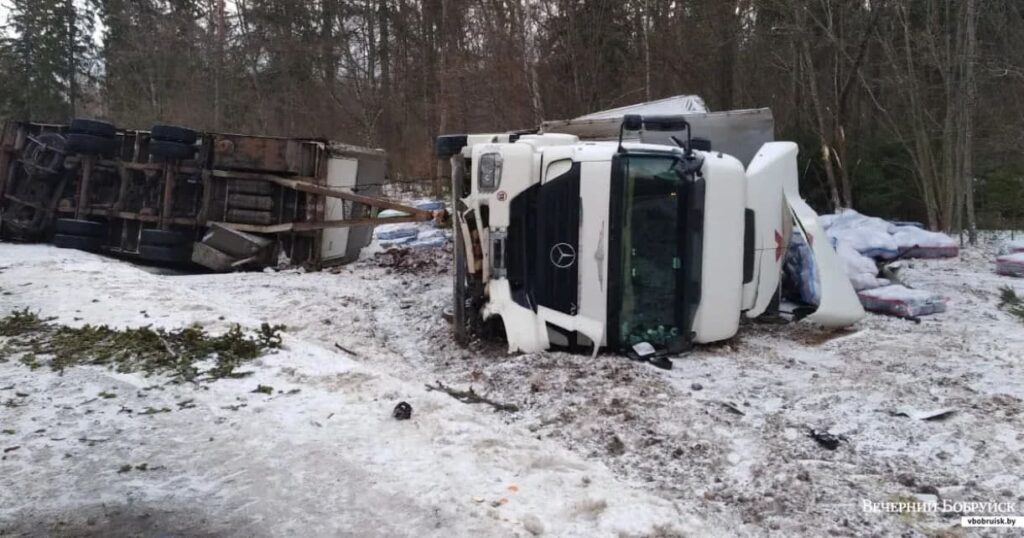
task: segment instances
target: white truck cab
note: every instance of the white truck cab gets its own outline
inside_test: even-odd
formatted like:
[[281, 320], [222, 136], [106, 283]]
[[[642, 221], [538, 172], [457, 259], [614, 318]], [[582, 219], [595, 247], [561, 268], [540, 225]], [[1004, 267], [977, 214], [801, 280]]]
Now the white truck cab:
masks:
[[[724, 340], [736, 335], [741, 316], [756, 317], [767, 311], [777, 292], [793, 220], [785, 196], [787, 182], [795, 185], [797, 148], [793, 142], [766, 143], [746, 168], [737, 159], [688, 140], [672, 145], [617, 141], [582, 141], [572, 134], [495, 134], [440, 137], [437, 155], [451, 159], [453, 183], [453, 218], [456, 239], [455, 318], [457, 340], [466, 341], [480, 320], [499, 318], [511, 351], [535, 352], [555, 346], [627, 350], [644, 343], [673, 354], [697, 344]], [[622, 129], [652, 128], [679, 129], [681, 118], [627, 116]], [[846, 316], [856, 321], [863, 313]]]

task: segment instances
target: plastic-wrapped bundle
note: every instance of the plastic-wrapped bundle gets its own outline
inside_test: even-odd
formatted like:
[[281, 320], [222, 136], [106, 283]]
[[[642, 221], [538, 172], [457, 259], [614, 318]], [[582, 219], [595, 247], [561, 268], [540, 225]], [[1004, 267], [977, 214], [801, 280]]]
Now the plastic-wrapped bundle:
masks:
[[820, 304], [820, 297], [819, 282], [816, 265], [810, 248], [800, 233], [794, 232], [789, 246], [784, 264], [785, 272], [796, 285], [799, 298], [803, 303], [816, 306]]
[[420, 249], [437, 248], [444, 246], [448, 241], [448, 235], [445, 230], [437, 229], [432, 229], [420, 233], [416, 240], [407, 244], [408, 247]]
[[376, 237], [382, 241], [390, 241], [409, 238], [415, 239], [419, 234], [420, 228], [415, 224], [400, 224], [388, 224], [380, 226], [376, 228]]
[[999, 250], [1001, 254], [1007, 254], [1024, 253], [1024, 239], [1018, 239], [1014, 240], [1009, 240], [1002, 244]]
[[420, 210], [429, 211], [435, 211], [445, 209], [446, 206], [444, 201], [437, 200], [433, 199], [421, 199], [413, 202], [413, 206]]
[[1024, 277], [1024, 252], [1023, 252], [996, 257], [996, 272], [1003, 275], [1017, 277]]
[[823, 226], [827, 226], [826, 234], [836, 242], [845, 243], [861, 254], [873, 258], [890, 259], [896, 257], [899, 253], [899, 247], [891, 235], [895, 226], [880, 218], [865, 216], [851, 209], [847, 209], [827, 219], [822, 219]]
[[889, 280], [878, 277], [878, 267], [872, 259], [859, 253], [847, 243], [840, 241], [835, 246], [835, 250], [842, 261], [846, 272], [855, 290], [857, 291], [885, 286], [890, 284]]
[[945, 234], [926, 230], [913, 226], [898, 226], [894, 228], [892, 236], [900, 251], [905, 257], [922, 258], [940, 258], [955, 257], [959, 255], [959, 249], [956, 241], [952, 238]]
[[901, 285], [890, 285], [857, 293], [864, 308], [869, 311], [908, 318], [944, 312], [947, 306], [945, 297], [927, 291], [911, 289]]

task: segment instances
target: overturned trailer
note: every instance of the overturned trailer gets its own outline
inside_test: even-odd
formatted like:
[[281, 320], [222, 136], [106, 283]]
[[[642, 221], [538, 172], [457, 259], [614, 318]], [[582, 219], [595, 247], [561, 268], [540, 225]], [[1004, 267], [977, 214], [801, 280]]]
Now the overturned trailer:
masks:
[[[68, 125], [8, 121], [0, 135], [0, 238], [21, 241], [51, 241], [59, 247], [106, 252], [154, 262], [196, 264], [218, 271], [267, 266], [281, 261], [314, 269], [353, 261], [369, 242], [375, 224], [429, 220], [442, 217], [381, 198], [387, 167], [385, 152], [322, 140], [198, 132], [177, 126], [157, 125], [148, 131], [119, 129], [106, 122], [78, 118]], [[379, 209], [397, 209], [406, 216], [384, 219], [375, 218]]]

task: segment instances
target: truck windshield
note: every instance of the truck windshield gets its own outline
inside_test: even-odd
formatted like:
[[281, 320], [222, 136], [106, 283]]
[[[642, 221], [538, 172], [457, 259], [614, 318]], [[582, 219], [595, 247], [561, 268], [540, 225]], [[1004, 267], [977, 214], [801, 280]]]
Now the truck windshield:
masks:
[[673, 157], [633, 155], [621, 157], [622, 203], [613, 205], [622, 213], [615, 216], [621, 224], [621, 248], [619, 252], [618, 283], [621, 297], [617, 314], [617, 340], [621, 345], [630, 346], [640, 342], [648, 342], [655, 346], [672, 348], [690, 330], [685, 307], [681, 307], [685, 264], [689, 263], [682, 253], [687, 251], [685, 236], [687, 186], [686, 175], [677, 172], [679, 160]]

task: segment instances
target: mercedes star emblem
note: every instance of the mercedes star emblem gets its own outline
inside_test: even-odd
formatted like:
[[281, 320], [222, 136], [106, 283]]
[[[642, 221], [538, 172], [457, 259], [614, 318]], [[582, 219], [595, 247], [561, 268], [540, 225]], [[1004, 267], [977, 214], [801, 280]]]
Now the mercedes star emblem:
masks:
[[576, 251], [573, 246], [566, 243], [558, 243], [551, 248], [550, 255], [551, 262], [555, 267], [563, 269], [570, 267], [575, 263], [576, 257]]

